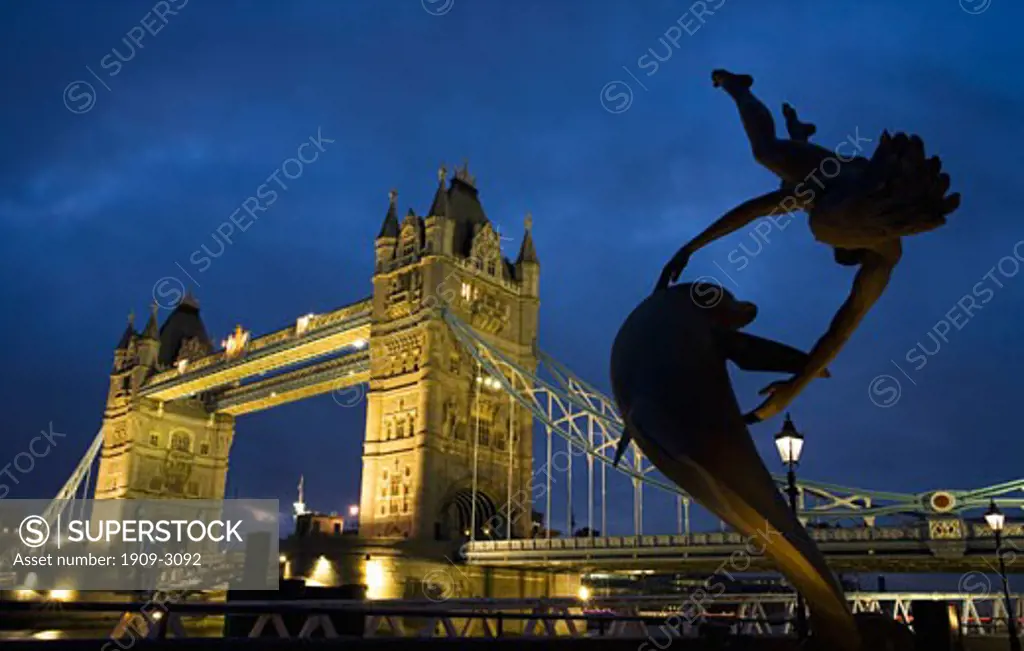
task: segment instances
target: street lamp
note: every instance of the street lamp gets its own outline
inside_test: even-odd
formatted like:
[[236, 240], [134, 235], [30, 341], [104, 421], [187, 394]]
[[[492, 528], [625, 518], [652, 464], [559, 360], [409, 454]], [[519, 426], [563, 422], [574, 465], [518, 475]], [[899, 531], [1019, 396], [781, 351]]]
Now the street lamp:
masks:
[[359, 512], [359, 507], [356, 505], [350, 505], [348, 510], [350, 517], [354, 517], [358, 516]]
[[[796, 517], [798, 513], [797, 502], [799, 493], [796, 483], [795, 468], [799, 461], [803, 449], [804, 437], [796, 429], [788, 413], [787, 412], [782, 430], [775, 435], [774, 442], [783, 462], [787, 467], [787, 492], [792, 513]], [[803, 596], [796, 590], [796, 622], [797, 632], [800, 639], [805, 639], [807, 635], [807, 622]]]
[[794, 466], [798, 464], [801, 455], [805, 437], [796, 430], [789, 414], [786, 414], [783, 429], [775, 435], [775, 444], [782, 460], [789, 468], [791, 473]]
[[996, 554], [998, 558], [1007, 614], [1007, 626], [1010, 639], [1010, 651], [1021, 651], [1021, 645], [1018, 637], [1016, 617], [1009, 591], [1009, 586], [1002, 549], [1002, 534], [1005, 524], [1005, 516], [998, 508], [993, 499], [990, 503], [990, 506], [984, 517], [989, 527], [993, 530], [995, 537]]

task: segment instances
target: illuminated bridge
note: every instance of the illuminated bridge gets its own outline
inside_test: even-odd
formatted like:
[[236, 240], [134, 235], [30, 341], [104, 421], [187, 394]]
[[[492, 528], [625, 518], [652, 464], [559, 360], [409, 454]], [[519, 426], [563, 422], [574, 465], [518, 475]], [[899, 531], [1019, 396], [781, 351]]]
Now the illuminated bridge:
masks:
[[[586, 474], [587, 494], [563, 498], [580, 505], [566, 512], [582, 514], [586, 535], [562, 536], [549, 530], [534, 538], [513, 538], [499, 521], [486, 536], [475, 536], [464, 548], [468, 564], [493, 567], [554, 568], [578, 570], [651, 570], [711, 572], [737, 552], [761, 548], [758, 542], [728, 531], [695, 532], [690, 529], [691, 504], [688, 497], [661, 477], [634, 445], [620, 468], [611, 468], [610, 459], [621, 433], [621, 422], [611, 400], [540, 351], [541, 368], [533, 372], [517, 364], [477, 334], [448, 307], [437, 309], [457, 341], [477, 362], [484, 378], [535, 417], [547, 438], [547, 459], [533, 475], [543, 486], [545, 513], [553, 512], [554, 486], [568, 486], [573, 472]], [[859, 489], [806, 480], [799, 482], [802, 520], [820, 524], [808, 529], [837, 572], [961, 572], [971, 570], [992, 571], [993, 533], [982, 520], [962, 517], [987, 507], [992, 499], [1006, 511], [1023, 507], [1024, 480], [968, 491], [943, 490], [909, 494]], [[144, 398], [170, 402], [226, 386], [209, 401], [213, 412], [241, 415], [294, 400], [367, 383], [370, 373], [370, 301], [363, 301], [320, 316], [301, 317], [304, 336], [297, 341], [294, 327], [251, 340], [246, 356], [234, 359], [222, 351], [153, 376], [140, 392]], [[607, 500], [613, 481], [625, 477], [634, 498], [634, 530], [627, 535], [595, 535], [607, 529]], [[644, 489], [674, 494], [679, 509], [676, 532], [654, 534], [643, 531]], [[89, 487], [89, 476], [103, 446], [99, 435], [55, 501], [51, 518]], [[1024, 524], [1007, 523], [1004, 538], [1024, 541]], [[758, 554], [750, 554], [750, 571], [771, 570], [770, 562]], [[314, 360], [301, 368], [262, 378], [282, 365], [284, 359], [289, 364]], [[558, 467], [557, 440], [566, 463]], [[242, 386], [240, 378], [258, 378]]]
[[[483, 210], [473, 176], [464, 167], [449, 181], [443, 169], [428, 213], [400, 218], [394, 192], [374, 247], [373, 296], [326, 313], [299, 315], [279, 330], [257, 337], [239, 326], [219, 344], [208, 336], [195, 299], [186, 295], [161, 324], [156, 309], [141, 332], [130, 323], [116, 349], [103, 425], [45, 516], [52, 520], [78, 498], [223, 498], [230, 448], [250, 443], [235, 439], [237, 420], [251, 413], [330, 392], [346, 406], [367, 402], [358, 530], [364, 539], [465, 543], [466, 564], [483, 567], [706, 571], [752, 543], [726, 531], [693, 531], [690, 498], [658, 473], [634, 444], [617, 468], [611, 462], [623, 425], [612, 400], [538, 346], [540, 264], [529, 216], [516, 259], [503, 256], [500, 237]], [[973, 489], [927, 488], [913, 494], [851, 487], [805, 479], [799, 482], [799, 514], [837, 570], [945, 572], [984, 568], [994, 540], [978, 516], [993, 501], [1011, 515], [1023, 507], [1024, 479]], [[672, 531], [651, 531], [643, 508], [652, 498], [674, 507], [676, 524]], [[631, 500], [631, 524], [622, 529], [621, 507], [609, 519], [609, 505], [622, 503]], [[1024, 528], [1011, 518], [1004, 534], [1009, 541], [1024, 538]], [[534, 527], [533, 510], [545, 514], [539, 531]], [[767, 568], [755, 557], [752, 568]]]

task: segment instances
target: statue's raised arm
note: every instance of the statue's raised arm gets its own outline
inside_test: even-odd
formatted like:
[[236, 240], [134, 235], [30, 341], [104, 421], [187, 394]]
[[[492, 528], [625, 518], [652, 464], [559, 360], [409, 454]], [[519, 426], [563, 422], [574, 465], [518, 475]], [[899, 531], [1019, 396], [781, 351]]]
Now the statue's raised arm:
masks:
[[[817, 127], [800, 121], [794, 108], [787, 104], [783, 108], [789, 139], [778, 138], [772, 113], [751, 91], [753, 77], [717, 70], [712, 73], [713, 84], [728, 93], [736, 104], [756, 161], [780, 178], [782, 187], [738, 205], [678, 250], [662, 271], [655, 290], [664, 289], [677, 280], [694, 252], [762, 217], [806, 210], [812, 232], [816, 240], [833, 247], [837, 263], [859, 267], [851, 293], [811, 352], [805, 366], [789, 380], [772, 384], [763, 391], [769, 397], [747, 417], [751, 423], [769, 418], [786, 407], [833, 360], [886, 287], [902, 252], [901, 238], [938, 228], [960, 204], [959, 193], [947, 194], [951, 182], [938, 157], [926, 158], [923, 140], [917, 136], [883, 133], [872, 157], [844, 156], [809, 142]], [[830, 159], [829, 169], [838, 168], [831, 178], [819, 172]]]

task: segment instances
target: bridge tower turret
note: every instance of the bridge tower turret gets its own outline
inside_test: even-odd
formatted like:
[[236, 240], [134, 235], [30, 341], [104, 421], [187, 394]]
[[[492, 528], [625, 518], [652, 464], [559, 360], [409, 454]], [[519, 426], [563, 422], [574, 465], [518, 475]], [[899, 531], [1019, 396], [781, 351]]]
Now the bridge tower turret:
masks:
[[394, 258], [396, 240], [399, 229], [397, 214], [397, 191], [392, 189], [389, 193], [389, 206], [375, 243], [375, 262], [377, 272]]
[[157, 366], [160, 344], [159, 339], [158, 306], [155, 302], [151, 306], [151, 312], [145, 328], [138, 339], [138, 380], [137, 387], [145, 380], [146, 371], [155, 370]]
[[209, 413], [203, 401], [195, 397], [165, 403], [142, 396], [144, 385], [154, 374], [185, 365], [190, 361], [212, 352], [213, 348], [198, 313], [198, 304], [191, 295], [186, 295], [160, 328], [155, 304], [143, 332], [135, 333], [132, 317], [115, 350], [108, 397], [102, 426], [103, 444], [94, 495], [96, 499], [144, 498], [178, 498], [221, 499], [224, 494], [228, 455], [234, 431], [234, 419], [231, 415]]
[[478, 537], [504, 537], [510, 520], [513, 537], [525, 537], [531, 525], [532, 417], [503, 391], [496, 380], [482, 375], [471, 355], [460, 347], [443, 321], [440, 307], [444, 305], [524, 368], [535, 369], [534, 345], [537, 332], [539, 265], [529, 229], [516, 264], [502, 255], [500, 237], [483, 211], [475, 181], [467, 166], [457, 170], [449, 185], [445, 168], [439, 169], [439, 184], [428, 214], [421, 218], [410, 212], [395, 230], [388, 215], [381, 235], [394, 235], [393, 257], [381, 260], [381, 238], [377, 239], [378, 264], [373, 283], [369, 392], [363, 462], [360, 521], [361, 535], [454, 541], [466, 536], [475, 521]]

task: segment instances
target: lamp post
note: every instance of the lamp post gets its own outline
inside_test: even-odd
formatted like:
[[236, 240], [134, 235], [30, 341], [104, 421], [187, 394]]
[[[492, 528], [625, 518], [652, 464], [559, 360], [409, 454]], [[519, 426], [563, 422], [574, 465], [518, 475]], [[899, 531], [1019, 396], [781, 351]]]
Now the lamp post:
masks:
[[1009, 591], [1009, 584], [1002, 549], [1002, 533], [1005, 523], [1005, 516], [998, 508], [993, 499], [988, 510], [984, 516], [987, 523], [994, 533], [996, 552], [999, 562], [999, 570], [1003, 585], [1003, 589], [1007, 614], [1007, 625], [1011, 651], [1021, 651], [1021, 645], [1018, 637], [1016, 617]]
[[[796, 483], [795, 468], [798, 464], [804, 443], [804, 437], [795, 428], [789, 414], [787, 412], [782, 430], [775, 435], [774, 441], [781, 458], [787, 469], [787, 491], [791, 510], [794, 516], [798, 515], [797, 501], [799, 493]], [[797, 633], [800, 639], [806, 639], [808, 630], [803, 596], [796, 590], [796, 623]]]

